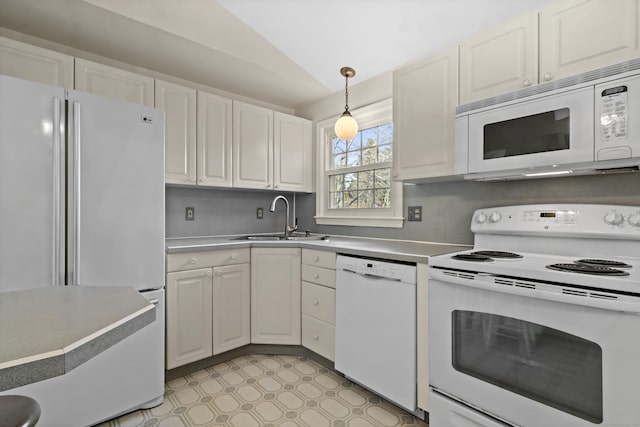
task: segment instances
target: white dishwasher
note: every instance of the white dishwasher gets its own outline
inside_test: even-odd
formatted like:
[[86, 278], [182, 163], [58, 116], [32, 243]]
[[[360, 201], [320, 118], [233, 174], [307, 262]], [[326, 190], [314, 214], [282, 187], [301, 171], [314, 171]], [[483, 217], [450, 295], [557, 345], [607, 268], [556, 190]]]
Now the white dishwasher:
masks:
[[399, 263], [367, 258], [338, 255], [336, 261], [336, 309], [335, 368], [349, 378], [411, 412], [417, 413], [416, 359], [416, 264]]

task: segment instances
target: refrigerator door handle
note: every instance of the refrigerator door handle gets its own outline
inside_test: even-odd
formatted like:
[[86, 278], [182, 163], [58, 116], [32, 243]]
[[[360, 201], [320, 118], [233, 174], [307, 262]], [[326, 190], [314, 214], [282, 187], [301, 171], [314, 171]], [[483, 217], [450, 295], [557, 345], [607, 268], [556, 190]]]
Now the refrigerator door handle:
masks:
[[80, 228], [81, 214], [81, 181], [80, 177], [81, 173], [81, 107], [80, 102], [74, 100], [72, 103], [73, 111], [72, 115], [73, 119], [73, 132], [71, 140], [72, 142], [73, 168], [71, 184], [74, 187], [67, 193], [71, 195], [72, 202], [71, 211], [73, 216], [71, 224], [73, 234], [73, 238], [69, 239], [71, 263], [71, 272], [68, 285], [79, 285], [80, 281], [81, 227]]
[[52, 272], [53, 276], [52, 284], [55, 286], [64, 285], [64, 279], [62, 276], [64, 269], [64, 259], [62, 255], [64, 252], [64, 220], [62, 198], [64, 187], [64, 146], [61, 142], [63, 138], [63, 132], [61, 118], [62, 99], [54, 96], [53, 101], [52, 133], [53, 153], [53, 231], [53, 267]]

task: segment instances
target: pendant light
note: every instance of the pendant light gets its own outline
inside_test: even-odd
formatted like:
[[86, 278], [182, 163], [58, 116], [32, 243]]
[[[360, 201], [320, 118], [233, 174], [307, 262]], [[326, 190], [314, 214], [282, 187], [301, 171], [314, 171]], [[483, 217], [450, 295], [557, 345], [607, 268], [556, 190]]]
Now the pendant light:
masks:
[[345, 77], [345, 111], [337, 120], [334, 128], [336, 136], [341, 139], [347, 141], [353, 139], [358, 131], [358, 124], [349, 111], [348, 100], [348, 78], [355, 76], [355, 70], [350, 67], [342, 67], [340, 70], [340, 74]]

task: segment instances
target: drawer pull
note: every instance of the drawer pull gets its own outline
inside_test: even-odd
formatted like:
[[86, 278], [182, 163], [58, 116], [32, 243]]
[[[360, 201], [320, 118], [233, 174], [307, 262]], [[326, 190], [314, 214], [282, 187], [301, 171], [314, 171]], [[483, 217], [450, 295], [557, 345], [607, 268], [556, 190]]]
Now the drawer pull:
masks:
[[216, 276], [220, 276], [223, 274], [219, 271], [216, 271]]
[[196, 263], [196, 259], [194, 258], [190, 258], [188, 262], [191, 264], [195, 264]]
[[320, 257], [319, 259], [319, 255], [318, 257], [317, 255], [313, 257], [313, 261], [317, 261], [315, 262], [319, 261]]
[[235, 253], [231, 253], [233, 254], [230, 254], [229, 258], [232, 260], [235, 260], [237, 257]]
[[320, 275], [318, 273], [314, 273], [314, 276], [313, 274], [314, 279], [319, 279]]
[[313, 305], [315, 306], [319, 305], [319, 301], [318, 299], [314, 299], [313, 301]]
[[315, 334], [313, 335], [313, 339], [317, 341], [318, 339], [319, 341], [319, 335]]
[[211, 277], [212, 273], [211, 275], [211, 271], [208, 271], [206, 274], [207, 277]]

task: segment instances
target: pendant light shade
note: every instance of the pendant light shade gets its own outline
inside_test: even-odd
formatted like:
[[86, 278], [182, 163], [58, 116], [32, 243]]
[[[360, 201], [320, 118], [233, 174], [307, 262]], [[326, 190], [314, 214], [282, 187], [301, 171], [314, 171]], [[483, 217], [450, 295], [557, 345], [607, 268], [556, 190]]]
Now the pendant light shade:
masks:
[[345, 78], [345, 111], [338, 119], [335, 124], [334, 130], [337, 137], [343, 140], [350, 140], [354, 138], [358, 131], [358, 124], [349, 111], [348, 102], [348, 78], [355, 76], [355, 69], [348, 67], [344, 67], [339, 71]]

